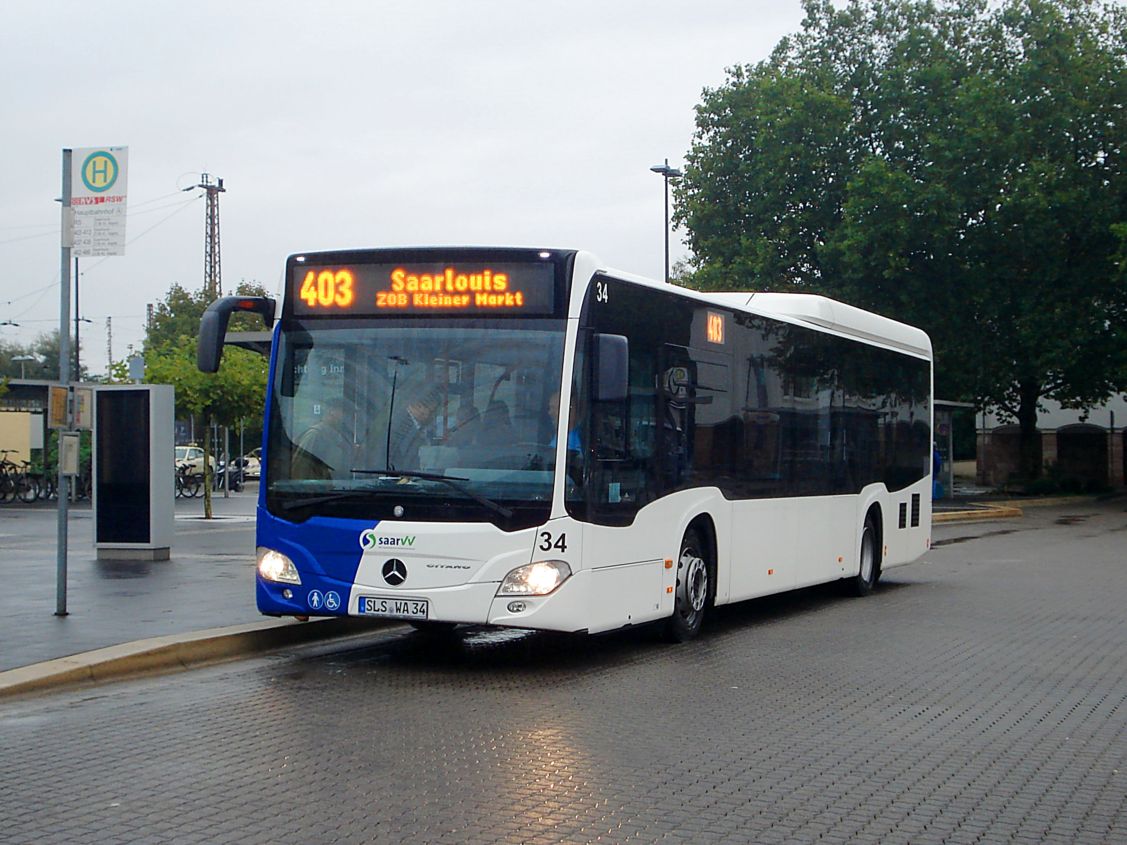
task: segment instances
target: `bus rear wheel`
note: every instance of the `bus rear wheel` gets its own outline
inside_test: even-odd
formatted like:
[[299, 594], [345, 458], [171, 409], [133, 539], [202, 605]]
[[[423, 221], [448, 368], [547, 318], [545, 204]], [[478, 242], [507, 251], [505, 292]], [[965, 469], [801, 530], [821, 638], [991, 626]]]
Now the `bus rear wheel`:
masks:
[[879, 557], [877, 532], [873, 518], [870, 516], [866, 518], [862, 533], [859, 551], [859, 569], [858, 574], [845, 580], [846, 591], [851, 595], [860, 597], [869, 595], [873, 590], [879, 576]]
[[690, 529], [683, 538], [677, 564], [677, 581], [675, 589], [675, 604], [672, 616], [667, 620], [665, 630], [666, 638], [672, 642], [686, 642], [699, 632], [703, 620], [711, 589], [710, 570], [705, 543], [698, 530]]

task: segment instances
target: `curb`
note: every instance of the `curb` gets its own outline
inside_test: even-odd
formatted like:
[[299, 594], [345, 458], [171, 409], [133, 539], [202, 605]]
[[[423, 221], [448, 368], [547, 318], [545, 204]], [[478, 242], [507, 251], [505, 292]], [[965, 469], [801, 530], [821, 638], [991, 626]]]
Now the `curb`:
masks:
[[957, 511], [937, 512], [933, 511], [932, 523], [965, 522], [985, 521], [1004, 518], [1019, 518], [1024, 516], [1024, 509], [1043, 507], [1051, 507], [1083, 504], [1098, 500], [1098, 497], [1087, 495], [1037, 498], [1023, 498], [999, 501], [994, 503], [986, 502], [974, 503], [970, 508]]
[[1008, 504], [984, 504], [968, 510], [932, 513], [932, 523], [970, 522], [987, 521], [1005, 518], [1022, 518], [1024, 514], [1021, 508]]
[[331, 618], [305, 622], [290, 620], [271, 620], [134, 641], [0, 672], [0, 700], [27, 693], [51, 691], [80, 684], [99, 683], [157, 673], [182, 670], [293, 645], [364, 633], [387, 627], [388, 623], [350, 618]]

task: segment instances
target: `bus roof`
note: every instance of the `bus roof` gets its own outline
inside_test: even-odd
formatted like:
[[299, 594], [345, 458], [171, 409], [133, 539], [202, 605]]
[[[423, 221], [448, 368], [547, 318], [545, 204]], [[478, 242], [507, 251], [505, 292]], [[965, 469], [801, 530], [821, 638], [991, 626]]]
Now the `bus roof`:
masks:
[[929, 336], [923, 330], [823, 296], [811, 294], [762, 292], [758, 293], [705, 293], [706, 297], [720, 303], [768, 317], [777, 317], [825, 329], [860, 340], [879, 343], [899, 350], [932, 359], [932, 347]]

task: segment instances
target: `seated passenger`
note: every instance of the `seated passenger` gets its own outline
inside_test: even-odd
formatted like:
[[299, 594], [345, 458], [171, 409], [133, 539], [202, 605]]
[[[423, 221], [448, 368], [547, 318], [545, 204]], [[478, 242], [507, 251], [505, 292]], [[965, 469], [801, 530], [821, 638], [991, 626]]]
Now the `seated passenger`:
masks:
[[[550, 396], [548, 402], [551, 430], [551, 435], [547, 445], [554, 448], [557, 443], [556, 431], [558, 426], [560, 405], [560, 391], [555, 391]], [[569, 429], [567, 439], [567, 449], [571, 451], [581, 451], [582, 447], [578, 427], [578, 421], [573, 402], [570, 409]]]

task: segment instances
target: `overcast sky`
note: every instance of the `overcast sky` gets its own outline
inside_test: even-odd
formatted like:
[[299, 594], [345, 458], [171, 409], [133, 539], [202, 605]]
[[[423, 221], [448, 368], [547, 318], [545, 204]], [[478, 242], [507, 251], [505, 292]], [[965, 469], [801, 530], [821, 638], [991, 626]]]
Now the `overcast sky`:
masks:
[[[207, 172], [225, 180], [220, 205], [223, 289], [251, 279], [278, 293], [285, 257], [292, 252], [333, 248], [436, 244], [523, 245], [589, 249], [610, 266], [656, 278], [663, 274], [662, 179], [648, 170], [666, 157], [678, 167], [690, 145], [702, 89], [723, 84], [726, 67], [763, 60], [782, 36], [798, 29], [802, 16], [799, 0], [540, 0], [371, 0], [367, 2], [43, 2], [11, 4], [5, 13], [0, 55], [4, 111], [0, 134], [5, 166], [0, 188], [0, 254], [7, 269], [0, 284], [0, 324], [0, 339], [27, 342], [59, 325], [59, 210], [62, 147], [129, 146], [127, 251], [123, 257], [81, 259], [80, 295], [84, 362], [96, 373], [107, 365], [106, 319], [112, 317], [113, 356], [119, 359], [142, 340], [145, 304], [161, 300], [173, 281], [194, 289], [202, 285], [205, 205], [200, 191], [181, 192]], [[686, 254], [675, 233], [672, 258]]]

